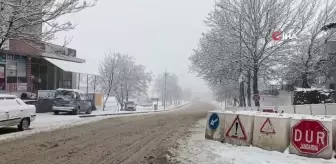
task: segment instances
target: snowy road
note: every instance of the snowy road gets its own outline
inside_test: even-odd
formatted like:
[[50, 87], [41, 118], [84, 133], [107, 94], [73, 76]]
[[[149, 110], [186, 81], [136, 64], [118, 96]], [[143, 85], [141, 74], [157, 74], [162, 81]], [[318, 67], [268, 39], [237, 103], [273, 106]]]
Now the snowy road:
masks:
[[[116, 106], [111, 106], [105, 110], [107, 111], [93, 111], [90, 116], [97, 116], [95, 117], [81, 117], [84, 116], [88, 116], [90, 115], [83, 114], [79, 116], [65, 114], [55, 115], [52, 113], [37, 113], [36, 120], [31, 123], [30, 130], [21, 132], [15, 127], [4, 128], [0, 128], [0, 140], [10, 139], [14, 139], [42, 132], [51, 131], [56, 129], [69, 127], [71, 126], [78, 125], [91, 122], [114, 117], [118, 117], [122, 115], [132, 116], [128, 114], [145, 114], [149, 113], [154, 112], [152, 108], [148, 107], [143, 107], [139, 106], [136, 111], [118, 111]], [[175, 108], [175, 106], [171, 106], [167, 108], [167, 111]], [[159, 112], [164, 110], [162, 107], [157, 110]]]
[[228, 144], [223, 144], [219, 142], [210, 140], [206, 140], [204, 137], [204, 133], [206, 122], [206, 120], [200, 120], [194, 127], [190, 129], [191, 135], [188, 139], [184, 140], [180, 140], [180, 147], [172, 152], [176, 156], [172, 159], [172, 163], [195, 164], [336, 164], [336, 159], [328, 160], [302, 157], [295, 155], [287, 153], [289, 152], [281, 153], [279, 152], [262, 150], [262, 149], [254, 147], [235, 146]]
[[191, 104], [182, 107], [178, 110], [148, 114], [128, 116], [116, 117], [88, 124], [84, 124], [68, 128], [60, 129], [50, 132], [44, 132], [23, 138], [12, 140], [8, 140], [0, 142], [0, 163], [9, 164], [15, 163], [46, 164], [86, 164], [93, 163], [97, 164], [118, 163], [166, 163], [166, 155], [169, 154], [169, 148], [177, 146], [175, 141], [184, 137], [188, 131], [189, 127], [196, 123], [200, 119], [205, 117], [208, 110], [212, 110], [215, 108], [208, 104]]

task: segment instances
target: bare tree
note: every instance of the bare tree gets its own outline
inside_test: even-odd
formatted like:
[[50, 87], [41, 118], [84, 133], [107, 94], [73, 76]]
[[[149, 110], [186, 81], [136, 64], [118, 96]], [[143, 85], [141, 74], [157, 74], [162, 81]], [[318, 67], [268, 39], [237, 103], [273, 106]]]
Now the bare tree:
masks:
[[331, 39], [336, 36], [336, 29], [330, 29], [324, 32], [323, 27], [327, 25], [331, 22], [336, 22], [336, 1], [326, 1], [326, 4], [320, 8], [315, 17], [309, 21], [309, 24], [307, 25], [306, 32], [294, 46], [290, 47], [292, 51], [291, 55], [289, 55], [286, 65], [288, 69], [286, 76], [293, 82], [300, 82], [303, 88], [309, 88], [314, 83], [318, 85], [317, 78], [324, 76], [326, 81], [329, 77], [328, 73], [328, 66], [330, 66], [330, 62], [334, 60], [336, 56], [335, 54], [329, 54], [325, 52], [326, 44]]
[[[172, 105], [174, 101], [175, 105], [179, 100], [182, 100], [183, 95], [182, 91], [183, 89], [179, 86], [178, 82], [178, 78], [175, 74], [171, 73], [167, 73], [167, 75], [166, 77], [163, 75], [165, 74], [161, 74], [155, 79], [154, 84], [155, 91], [162, 96], [162, 100], [164, 99], [165, 101], [170, 103], [170, 105]], [[164, 84], [166, 81], [166, 87], [165, 84]], [[164, 77], [167, 78], [165, 80]]]
[[113, 93], [121, 107], [123, 108], [124, 106], [124, 101], [128, 101], [130, 97], [133, 97], [138, 95], [145, 94], [151, 81], [151, 73], [146, 71], [145, 67], [143, 65], [139, 65], [135, 63], [135, 60], [131, 57], [127, 55], [123, 55], [120, 59], [120, 64], [116, 72], [117, 72], [116, 78], [116, 82], [113, 88]]
[[[300, 1], [284, 0], [256, 0], [252, 1], [238, 0], [222, 0], [216, 4], [214, 11], [210, 13], [206, 23], [211, 29], [211, 36], [222, 36], [220, 37], [212, 37], [214, 41], [217, 45], [217, 49], [208, 48], [204, 48], [203, 53], [214, 53], [219, 55], [214, 59], [213, 58], [205, 59], [210, 61], [218, 59], [224, 60], [228, 60], [224, 66], [220, 66], [218, 61], [212, 63], [213, 67], [221, 67], [224, 69], [208, 69], [206, 74], [208, 79], [218, 82], [218, 78], [213, 79], [217, 73], [221, 70], [219, 75], [226, 80], [235, 80], [237, 72], [237, 67], [230, 67], [229, 61], [242, 63], [240, 69], [246, 69], [244, 73], [248, 78], [250, 70], [253, 83], [253, 94], [258, 94], [258, 83], [261, 72], [266, 72], [269, 67], [268, 63], [277, 58], [275, 54], [283, 49], [281, 48], [294, 41], [291, 39], [285, 39], [275, 43], [272, 39], [272, 33], [275, 31], [281, 31], [281, 33], [287, 33], [292, 32], [298, 35], [302, 33], [317, 9], [318, 3], [314, 1], [298, 0]], [[233, 54], [238, 54], [237, 51], [239, 40], [243, 42], [241, 49], [241, 55], [234, 57]], [[205, 67], [202, 64], [198, 66], [200, 71]], [[255, 105], [260, 106], [259, 101], [255, 101]], [[207, 40], [204, 44], [210, 44]]]
[[75, 25], [70, 22], [71, 21], [60, 22], [59, 23], [57, 19], [65, 15], [78, 12], [83, 10], [96, 4], [97, 0], [93, 0], [89, 2], [81, 0], [0, 0], [0, 49], [3, 49], [6, 41], [11, 40], [17, 40], [25, 42], [34, 45], [34, 43], [48, 42], [54, 38], [56, 33], [62, 31], [66, 31], [74, 29]]
[[121, 66], [122, 62], [121, 62], [123, 54], [112, 52], [110, 52], [106, 54], [104, 60], [100, 63], [99, 68], [99, 72], [100, 76], [98, 76], [97, 81], [97, 86], [106, 96], [105, 100], [104, 101], [103, 110], [105, 109], [105, 105], [111, 94], [112, 96], [113, 92], [113, 89], [117, 82], [118, 70]]

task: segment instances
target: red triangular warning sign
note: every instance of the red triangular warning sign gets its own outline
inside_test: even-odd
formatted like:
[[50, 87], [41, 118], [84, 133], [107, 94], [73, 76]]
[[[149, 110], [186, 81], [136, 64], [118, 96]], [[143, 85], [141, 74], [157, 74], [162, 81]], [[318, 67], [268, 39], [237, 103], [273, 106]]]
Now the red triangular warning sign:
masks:
[[237, 139], [242, 140], [246, 140], [247, 138], [244, 127], [243, 126], [240, 120], [238, 115], [233, 122], [231, 126], [227, 132], [226, 135], [228, 137]]
[[276, 133], [274, 127], [271, 122], [269, 118], [267, 118], [263, 124], [260, 130], [261, 133], [271, 134], [275, 134]]

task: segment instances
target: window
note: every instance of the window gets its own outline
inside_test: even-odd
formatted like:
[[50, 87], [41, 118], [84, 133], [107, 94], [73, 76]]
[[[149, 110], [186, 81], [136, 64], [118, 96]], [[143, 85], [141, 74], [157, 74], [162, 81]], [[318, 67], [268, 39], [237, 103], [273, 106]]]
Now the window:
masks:
[[27, 91], [27, 57], [23, 56], [15, 55], [7, 55], [7, 59], [8, 61], [6, 66], [7, 80], [7, 87], [6, 89], [10, 91]]
[[5, 91], [6, 89], [6, 81], [5, 76], [6, 78], [5, 73], [5, 65], [4, 64], [0, 64], [0, 91]]
[[14, 58], [15, 61], [20, 61], [21, 60], [21, 56], [17, 55], [15, 55]]
[[80, 95], [81, 96], [81, 100], [86, 100], [85, 96], [82, 92]]
[[[47, 65], [41, 65], [43, 64], [39, 65], [40, 66], [39, 73], [40, 73], [39, 76], [40, 74], [39, 81], [40, 79], [39, 84], [39, 89], [41, 90], [45, 90], [47, 89], [47, 85], [48, 81], [47, 83], [48, 78]], [[53, 75], [52, 73], [51, 76]]]
[[7, 70], [6, 68], [7, 72], [6, 70], [7, 74], [7, 83], [17, 83], [17, 66], [15, 62], [10, 62], [8, 63], [7, 64]]
[[7, 60], [13, 60], [14, 59], [13, 55], [7, 55]]
[[48, 78], [47, 80], [48, 84], [47, 85], [47, 89], [51, 90], [56, 89], [54, 85], [55, 85], [55, 70], [53, 65], [49, 64], [47, 70], [48, 74]]
[[20, 99], [18, 98], [16, 98], [16, 101], [21, 105], [25, 105], [26, 103]]
[[77, 99], [81, 98], [80, 97], [80, 94], [77, 92], [75, 92], [76, 98]]
[[0, 54], [0, 62], [1, 62], [5, 63], [6, 61], [6, 55], [4, 54]]
[[0, 101], [0, 105], [5, 106], [16, 106], [21, 104], [19, 103], [14, 99], [16, 98], [6, 97], [5, 99]]
[[17, 73], [17, 67], [16, 63], [9, 62], [8, 64], [7, 62], [7, 76], [16, 77]]

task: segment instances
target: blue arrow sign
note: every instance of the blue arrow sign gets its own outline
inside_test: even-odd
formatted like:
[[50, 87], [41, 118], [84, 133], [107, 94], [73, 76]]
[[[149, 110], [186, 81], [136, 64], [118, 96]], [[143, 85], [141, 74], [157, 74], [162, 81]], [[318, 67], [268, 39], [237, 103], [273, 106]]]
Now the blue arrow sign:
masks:
[[211, 115], [209, 119], [209, 125], [210, 129], [214, 130], [218, 128], [219, 124], [219, 118], [217, 114], [215, 113], [211, 114]]

